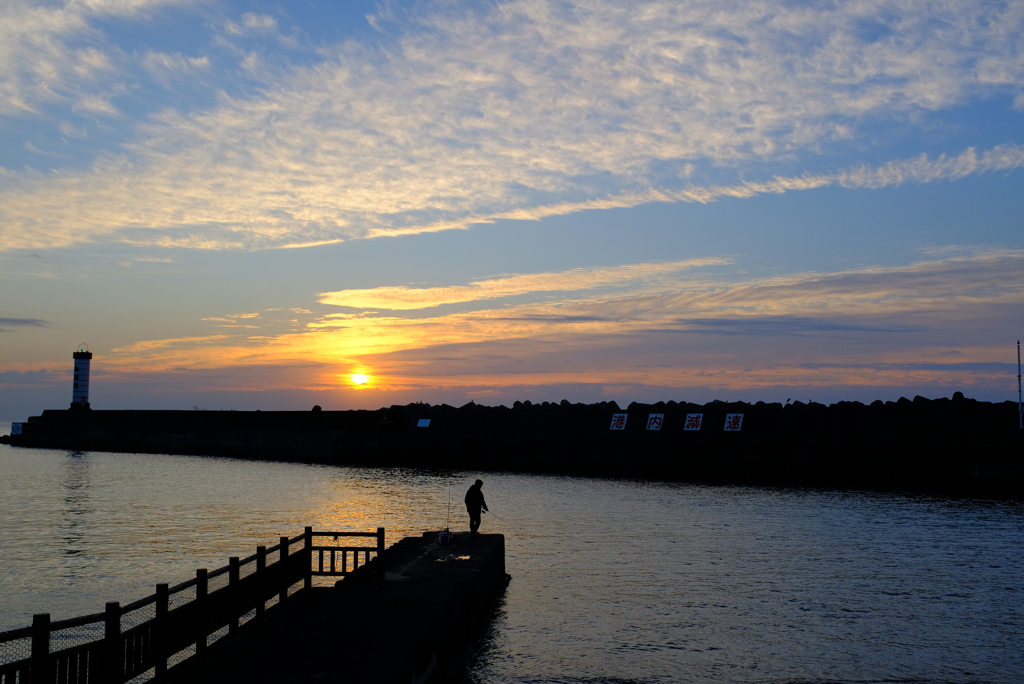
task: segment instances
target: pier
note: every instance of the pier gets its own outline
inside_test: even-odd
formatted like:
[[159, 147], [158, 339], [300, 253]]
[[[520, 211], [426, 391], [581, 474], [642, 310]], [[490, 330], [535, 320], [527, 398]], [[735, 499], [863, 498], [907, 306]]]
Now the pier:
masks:
[[35, 615], [32, 626], [0, 633], [0, 684], [120, 684], [127, 681], [184, 682], [445, 682], [461, 673], [506, 584], [503, 535], [455, 535], [451, 545], [439, 545], [435, 531], [404, 539], [385, 550], [383, 527], [373, 532], [315, 531], [307, 526], [303, 533], [244, 558], [231, 557], [228, 565], [213, 571], [198, 569], [195, 578], [174, 586], [158, 583], [155, 594], [125, 606], [111, 601], [101, 613], [51, 622], [48, 614]]

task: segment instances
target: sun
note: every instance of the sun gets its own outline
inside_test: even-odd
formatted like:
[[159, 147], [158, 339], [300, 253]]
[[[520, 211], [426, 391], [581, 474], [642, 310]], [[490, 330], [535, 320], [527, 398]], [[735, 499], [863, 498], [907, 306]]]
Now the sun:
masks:
[[365, 374], [353, 374], [349, 376], [350, 381], [355, 385], [363, 385], [368, 384], [370, 380], [370, 376]]

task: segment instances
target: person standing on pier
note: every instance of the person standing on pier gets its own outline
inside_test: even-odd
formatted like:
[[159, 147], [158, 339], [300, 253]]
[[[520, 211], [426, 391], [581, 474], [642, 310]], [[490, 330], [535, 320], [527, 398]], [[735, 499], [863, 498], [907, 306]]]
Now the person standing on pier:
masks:
[[482, 480], [477, 479], [467, 492], [465, 497], [465, 501], [470, 520], [470, 526], [471, 536], [476, 536], [481, 523], [481, 509], [488, 512], [488, 508], [481, 490], [483, 484]]

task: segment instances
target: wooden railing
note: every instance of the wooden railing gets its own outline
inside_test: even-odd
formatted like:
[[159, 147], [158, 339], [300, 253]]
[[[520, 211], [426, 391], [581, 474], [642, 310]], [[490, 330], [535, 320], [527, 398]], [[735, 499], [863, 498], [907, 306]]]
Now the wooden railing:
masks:
[[[35, 614], [32, 626], [0, 633], [0, 684], [121, 684], [130, 680], [163, 682], [169, 667], [191, 658], [202, 659], [211, 640], [236, 635], [240, 625], [252, 619], [262, 619], [268, 609], [285, 602], [294, 592], [311, 589], [313, 576], [347, 576], [369, 563], [371, 554], [375, 555], [376, 582], [384, 583], [384, 527], [374, 532], [315, 532], [309, 527], [295, 538], [280, 537], [280, 543], [269, 548], [260, 545], [255, 554], [245, 559], [229, 558], [229, 565], [210, 572], [198, 568], [195, 578], [177, 585], [157, 584], [155, 594], [122, 607], [119, 602], [107, 603], [104, 612], [53, 622], [48, 614]], [[376, 537], [376, 546], [314, 545], [314, 538], [329, 538], [333, 541], [353, 537]]]

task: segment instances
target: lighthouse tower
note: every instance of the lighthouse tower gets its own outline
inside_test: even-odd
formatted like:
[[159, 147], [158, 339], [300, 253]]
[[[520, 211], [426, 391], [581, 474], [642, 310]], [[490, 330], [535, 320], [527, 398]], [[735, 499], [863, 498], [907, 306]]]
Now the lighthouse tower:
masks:
[[73, 396], [70, 409], [90, 409], [88, 393], [89, 384], [90, 362], [92, 358], [92, 353], [88, 351], [88, 347], [84, 343], [79, 346], [79, 350], [73, 353], [74, 363]]

